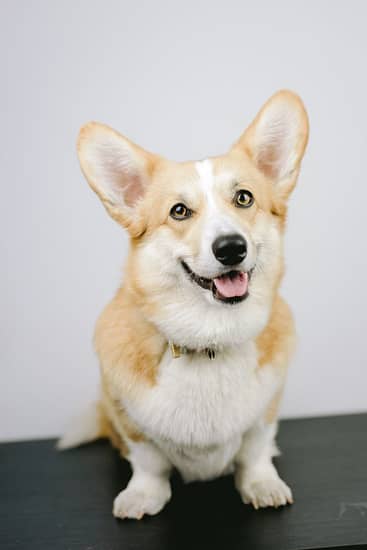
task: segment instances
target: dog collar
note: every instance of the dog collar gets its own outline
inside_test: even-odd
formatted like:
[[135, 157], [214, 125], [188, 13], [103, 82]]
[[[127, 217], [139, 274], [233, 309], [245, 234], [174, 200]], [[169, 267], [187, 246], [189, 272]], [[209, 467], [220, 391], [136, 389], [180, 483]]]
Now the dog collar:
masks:
[[214, 349], [210, 348], [206, 348], [203, 350], [195, 350], [184, 347], [179, 346], [173, 343], [169, 343], [169, 347], [171, 351], [173, 359], [174, 358], [178, 358], [182, 355], [187, 354], [191, 354], [195, 353], [204, 354], [211, 360], [215, 359], [216, 355], [216, 351]]

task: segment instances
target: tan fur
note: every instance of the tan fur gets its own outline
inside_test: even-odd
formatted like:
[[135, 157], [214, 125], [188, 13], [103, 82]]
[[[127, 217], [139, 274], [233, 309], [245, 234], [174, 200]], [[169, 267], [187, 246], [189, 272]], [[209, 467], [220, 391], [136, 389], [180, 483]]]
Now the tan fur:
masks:
[[[121, 395], [127, 395], [131, 392], [135, 392], [140, 384], [155, 385], [158, 366], [167, 344], [152, 325], [145, 321], [131, 297], [135, 295], [134, 288], [121, 287], [115, 297], [105, 309], [98, 320], [95, 333], [95, 345], [100, 361], [102, 384], [102, 406], [105, 414], [114, 428], [113, 435], [118, 434], [118, 441], [115, 436], [113, 442], [126, 456], [128, 447], [128, 440], [137, 441], [145, 438], [136, 428], [118, 403]], [[134, 278], [129, 276], [129, 280], [133, 283]]]
[[[282, 372], [283, 379], [285, 379], [286, 371], [288, 367], [290, 358], [294, 350], [295, 342], [295, 331], [293, 317], [289, 307], [285, 301], [277, 294], [275, 298], [271, 315], [267, 326], [257, 339], [257, 345], [259, 357], [259, 368], [271, 364], [277, 369]], [[264, 418], [267, 423], [273, 423], [277, 418], [283, 391], [281, 389], [275, 396], [265, 412]]]
[[272, 311], [267, 326], [257, 339], [257, 344], [259, 355], [259, 367], [267, 364], [271, 364], [279, 368], [284, 368], [288, 364], [289, 357], [293, 350], [295, 336], [294, 331], [294, 324], [292, 315], [289, 307], [285, 301], [277, 294], [274, 300]]
[[[121, 402], [121, 396], [131, 393], [138, 396], [141, 385], [153, 386], [156, 382], [159, 365], [167, 343], [155, 327], [147, 321], [147, 317], [156, 306], [151, 300], [140, 273], [136, 258], [139, 246], [157, 230], [190, 244], [193, 254], [197, 253], [202, 221], [206, 206], [201, 194], [196, 192], [197, 176], [193, 163], [176, 163], [148, 153], [107, 127], [92, 122], [81, 130], [78, 147], [82, 168], [91, 186], [100, 197], [111, 216], [130, 231], [131, 243], [124, 284], [99, 318], [95, 335], [95, 346], [100, 359], [103, 387], [102, 408], [109, 421], [104, 430], [126, 455], [129, 440], [138, 441], [144, 437], [116, 402]], [[226, 155], [212, 159], [215, 174], [233, 174], [229, 192], [227, 182], [222, 188], [219, 182], [217, 192], [223, 209], [246, 228], [251, 227], [260, 215], [278, 224], [279, 230], [284, 231], [287, 210], [286, 201], [296, 182], [300, 163], [307, 141], [308, 124], [301, 101], [293, 94], [284, 90], [274, 98], [294, 102], [304, 118], [304, 132], [299, 137], [296, 153], [298, 160], [294, 172], [290, 174], [281, 191], [276, 190], [272, 182], [272, 158], [258, 160], [254, 151], [254, 131], [265, 109], [273, 99], [269, 101], [240, 139]], [[133, 215], [115, 206], [98, 187], [93, 170], [85, 151], [86, 144], [98, 131], [111, 132], [129, 146], [139, 160], [139, 171], [150, 181], [142, 201], [138, 202]], [[279, 257], [278, 272], [274, 276], [273, 305], [268, 324], [257, 339], [259, 358], [259, 368], [266, 364], [271, 364], [277, 369], [284, 371], [293, 346], [294, 336], [293, 320], [288, 307], [279, 295], [278, 290], [283, 274], [283, 258]], [[234, 190], [245, 187], [256, 194], [256, 205], [249, 209], [234, 209], [231, 200]], [[196, 216], [182, 224], [174, 222], [169, 215], [170, 207], [177, 202], [188, 202], [196, 212]], [[280, 392], [267, 410], [265, 417], [269, 423], [276, 419]]]
[[111, 390], [113, 397], [122, 383], [125, 388], [133, 387], [136, 382], [151, 385], [155, 383], [157, 367], [166, 347], [166, 342], [152, 325], [145, 320], [131, 298], [130, 291], [134, 296], [134, 289], [122, 287], [117, 293], [115, 297], [103, 312], [98, 321], [95, 336], [95, 346], [101, 362], [102, 375], [108, 377], [108, 386]]
[[107, 415], [107, 408], [104, 402], [101, 401], [97, 406], [99, 411], [100, 421], [100, 427], [99, 438], [108, 438], [113, 446], [114, 447], [119, 450], [122, 457], [126, 457], [128, 454], [128, 448], [125, 442], [125, 439], [120, 436], [118, 432], [114, 427], [110, 419]]

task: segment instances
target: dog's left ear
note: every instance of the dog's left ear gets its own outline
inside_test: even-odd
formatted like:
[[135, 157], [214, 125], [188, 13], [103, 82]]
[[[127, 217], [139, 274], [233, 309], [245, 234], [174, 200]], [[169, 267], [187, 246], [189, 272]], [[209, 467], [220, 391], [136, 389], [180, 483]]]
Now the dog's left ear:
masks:
[[301, 99], [293, 92], [286, 90], [282, 90], [273, 95], [262, 108], [252, 123], [233, 147], [245, 150], [260, 171], [264, 173], [276, 186], [279, 196], [286, 199], [295, 186], [301, 162], [308, 139], [308, 117]]

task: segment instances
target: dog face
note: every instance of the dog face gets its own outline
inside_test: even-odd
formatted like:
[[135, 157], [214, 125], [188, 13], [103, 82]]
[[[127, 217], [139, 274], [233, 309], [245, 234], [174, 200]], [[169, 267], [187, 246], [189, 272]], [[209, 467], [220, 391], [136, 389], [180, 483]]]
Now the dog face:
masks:
[[89, 183], [101, 198], [110, 215], [130, 231], [131, 249], [127, 266], [125, 285], [145, 314], [169, 340], [186, 347], [198, 349], [238, 344], [257, 335], [266, 324], [283, 269], [282, 240], [287, 198], [295, 185], [308, 134], [307, 116], [299, 98], [290, 92], [282, 91], [271, 98], [239, 140], [226, 155], [196, 162], [176, 163], [148, 153], [107, 127], [92, 122], [81, 130], [78, 147], [81, 165]]

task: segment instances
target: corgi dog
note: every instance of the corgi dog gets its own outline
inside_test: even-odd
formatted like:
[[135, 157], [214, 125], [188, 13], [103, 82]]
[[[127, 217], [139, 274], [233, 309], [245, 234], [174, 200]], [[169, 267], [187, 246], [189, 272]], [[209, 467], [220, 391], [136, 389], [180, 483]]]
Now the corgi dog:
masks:
[[67, 448], [102, 437], [109, 437], [131, 464], [132, 476], [128, 484], [114, 499], [113, 514], [119, 518], [140, 518], [158, 513], [171, 498], [170, 473], [175, 467], [185, 481], [207, 480], [231, 473], [243, 501], [256, 507], [277, 507], [293, 502], [291, 490], [279, 476], [272, 460], [278, 451], [275, 440], [279, 404], [295, 339], [294, 323], [288, 306], [279, 294], [279, 287], [284, 273], [283, 244], [288, 198], [295, 186], [308, 137], [308, 118], [301, 99], [291, 91], [281, 90], [270, 98], [247, 129], [226, 154], [194, 162], [174, 162], [146, 151], [107, 126], [92, 121], [81, 129], [78, 141], [78, 153], [83, 174], [109, 213], [130, 234], [130, 246], [123, 283], [98, 320], [95, 333], [95, 345], [101, 367], [101, 398], [59, 442], [59, 448]]

